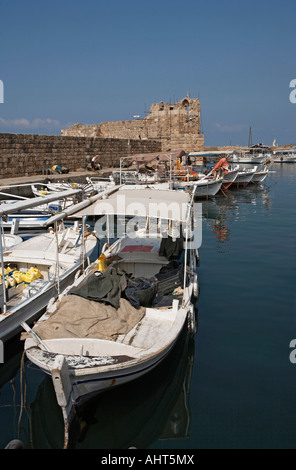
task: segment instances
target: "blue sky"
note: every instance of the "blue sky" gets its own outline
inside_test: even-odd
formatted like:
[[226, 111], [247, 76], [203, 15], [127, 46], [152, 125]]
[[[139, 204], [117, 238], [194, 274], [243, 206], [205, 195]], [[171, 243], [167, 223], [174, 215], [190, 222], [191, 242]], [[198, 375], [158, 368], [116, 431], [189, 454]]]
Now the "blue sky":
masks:
[[290, 102], [290, 81], [296, 78], [295, 0], [251, 0], [243, 2], [239, 0], [83, 0], [9, 0], [1, 0], [0, 5], [0, 78], [4, 85], [4, 103], [0, 103], [0, 132], [13, 132], [49, 134], [60, 134], [60, 130], [76, 122], [91, 124], [107, 121], [130, 120], [135, 115], [145, 116], [152, 104], [160, 101], [171, 102], [182, 100], [188, 91], [191, 98], [201, 98], [202, 122], [206, 145], [247, 145], [251, 125], [254, 143], [262, 142], [270, 146], [275, 138], [278, 144], [296, 143], [296, 105]]

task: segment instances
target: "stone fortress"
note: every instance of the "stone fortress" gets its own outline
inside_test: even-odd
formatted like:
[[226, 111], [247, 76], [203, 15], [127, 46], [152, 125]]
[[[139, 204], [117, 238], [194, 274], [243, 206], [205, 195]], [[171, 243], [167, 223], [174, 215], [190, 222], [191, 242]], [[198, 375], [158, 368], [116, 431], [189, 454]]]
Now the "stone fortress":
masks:
[[67, 129], [61, 131], [61, 136], [102, 138], [144, 140], [152, 140], [160, 142], [160, 150], [165, 152], [176, 149], [181, 149], [186, 152], [204, 150], [204, 136], [201, 132], [200, 127], [200, 103], [199, 99], [191, 99], [188, 96], [174, 104], [161, 102], [152, 104], [150, 108], [150, 113], [143, 119], [139, 119], [136, 115], [134, 120], [111, 122], [103, 122], [99, 124], [90, 125], [86, 125], [79, 123], [75, 124]]
[[99, 155], [103, 168], [118, 167], [121, 158], [136, 154], [157, 153], [179, 150], [186, 152], [204, 150], [204, 137], [200, 129], [200, 103], [198, 99], [192, 99], [187, 96], [174, 104], [161, 102], [151, 105], [150, 111], [143, 120], [136, 117], [132, 120], [112, 122], [104, 122], [92, 125], [75, 124], [67, 129], [61, 131], [61, 135], [16, 134], [0, 133], [0, 178], [6, 178], [44, 174], [45, 169], [49, 169], [56, 164], [67, 168], [72, 172], [80, 171], [85, 169], [87, 159], [95, 155]]

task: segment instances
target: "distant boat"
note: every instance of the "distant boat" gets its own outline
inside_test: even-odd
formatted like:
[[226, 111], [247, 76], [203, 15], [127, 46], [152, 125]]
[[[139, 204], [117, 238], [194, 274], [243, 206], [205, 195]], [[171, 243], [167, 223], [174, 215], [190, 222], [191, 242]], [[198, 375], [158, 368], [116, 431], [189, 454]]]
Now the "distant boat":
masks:
[[246, 154], [233, 154], [232, 159], [233, 162], [243, 164], [261, 164], [265, 162], [266, 158], [267, 157], [263, 154], [256, 155]]
[[289, 151], [275, 151], [274, 153], [273, 162], [278, 163], [296, 163], [296, 156], [295, 152]]
[[247, 151], [241, 151], [241, 153], [232, 153], [232, 161], [236, 163], [245, 164], [261, 164], [272, 159], [272, 154], [270, 148], [262, 145], [263, 144], [254, 145], [249, 147]]

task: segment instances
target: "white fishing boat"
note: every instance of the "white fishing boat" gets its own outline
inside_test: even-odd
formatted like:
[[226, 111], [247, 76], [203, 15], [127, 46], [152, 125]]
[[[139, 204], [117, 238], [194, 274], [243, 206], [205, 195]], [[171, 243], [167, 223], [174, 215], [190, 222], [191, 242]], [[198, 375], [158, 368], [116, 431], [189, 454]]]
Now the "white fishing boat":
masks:
[[[51, 210], [27, 209], [29, 210], [22, 210], [17, 213], [12, 214], [8, 214], [2, 224], [3, 229], [7, 233], [9, 232], [22, 234], [26, 232], [34, 232], [39, 230], [41, 225], [47, 221], [52, 214]], [[18, 201], [8, 201], [12, 204]], [[3, 207], [3, 203], [1, 203], [0, 207]]]
[[199, 174], [201, 177], [209, 179], [214, 180], [218, 178], [222, 178], [222, 182], [221, 189], [224, 190], [228, 189], [236, 179], [238, 175], [240, 169], [240, 165], [229, 165], [225, 158], [222, 159], [226, 162], [224, 167], [219, 165], [222, 160], [220, 160], [216, 166], [212, 168], [212, 169], [207, 175], [205, 174]]
[[112, 176], [110, 178], [90, 177], [86, 177], [86, 180], [89, 185], [90, 188], [91, 186], [93, 190], [99, 192], [114, 188], [116, 185], [114, 180]]
[[296, 156], [295, 152], [291, 151], [278, 151], [274, 152], [273, 162], [278, 163], [296, 163]]
[[112, 174], [112, 178], [116, 185], [117, 184], [129, 184], [150, 183], [154, 183], [158, 181], [159, 179], [157, 172], [149, 172], [151, 173], [145, 172], [141, 172], [137, 170], [136, 171], [130, 170], [121, 170], [119, 171], [113, 171]]
[[[97, 244], [97, 238], [93, 235], [85, 236], [85, 229], [77, 224], [72, 227], [65, 228], [60, 226], [55, 229], [29, 239], [9, 248], [3, 249], [2, 238], [0, 236], [0, 247], [1, 261], [0, 274], [1, 278], [0, 295], [0, 340], [4, 342], [12, 338], [21, 331], [20, 322], [24, 321], [30, 324], [41, 315], [51, 298], [55, 297], [73, 281], [76, 273], [82, 268]], [[17, 211], [17, 208], [32, 204], [32, 201], [22, 201], [0, 209], [0, 223], [6, 212]], [[36, 198], [35, 205], [41, 202]]]
[[232, 162], [242, 164], [259, 164], [263, 163], [266, 159], [266, 155], [262, 153], [258, 155], [254, 155], [245, 153], [239, 154], [234, 153], [232, 156]]
[[[194, 363], [194, 337], [184, 331], [173, 350], [159, 366], [147, 375], [137, 380], [136, 387], [131, 383], [115, 388], [111, 394], [107, 393], [101, 394], [100, 399], [91, 403], [91, 424], [87, 418], [89, 411], [75, 416], [75, 429], [80, 431], [71, 434], [69, 448], [73, 449], [77, 447], [85, 449], [127, 449], [133, 446], [138, 449], [146, 448], [153, 444], [157, 439], [183, 439], [187, 439], [190, 435], [191, 414], [190, 409], [190, 385]], [[32, 448], [39, 449], [61, 449], [63, 445], [63, 424], [59, 407], [53, 389], [50, 377], [46, 376], [39, 386], [35, 399], [30, 405], [32, 412]], [[17, 374], [21, 358], [19, 356], [15, 373]]]
[[258, 168], [253, 177], [251, 181], [251, 183], [257, 184], [261, 184], [266, 178], [268, 174], [269, 170], [267, 166], [264, 166], [264, 167], [260, 169]]
[[239, 165], [234, 165], [229, 168], [227, 172], [224, 172], [223, 177], [222, 185], [222, 189], [228, 189], [235, 181], [238, 175], [239, 171]]
[[221, 187], [223, 182], [223, 178], [216, 178], [204, 176], [199, 179], [195, 180], [191, 180], [186, 179], [185, 181], [178, 180], [172, 181], [172, 188], [176, 190], [184, 190], [190, 192], [194, 192], [195, 199], [204, 199], [213, 197], [217, 194]]
[[76, 272], [80, 270], [93, 251], [97, 243], [97, 238], [93, 234], [85, 238], [82, 234], [80, 228], [60, 228], [57, 234], [53, 231], [31, 238], [3, 252], [1, 263], [2, 272], [1, 276], [2, 282], [0, 289], [0, 339], [5, 342], [21, 331], [20, 321], [31, 323], [38, 318], [47, 305], [51, 298], [54, 298], [73, 281]]
[[257, 166], [256, 166], [253, 168], [248, 169], [246, 168], [239, 171], [236, 179], [232, 186], [236, 187], [242, 186], [244, 187], [248, 185], [252, 180], [257, 170]]
[[[135, 215], [139, 209], [145, 223], [143, 227], [117, 239], [115, 243], [105, 249], [103, 255], [107, 268], [98, 272], [98, 262], [92, 265], [59, 297], [59, 301], [52, 305], [31, 330], [23, 324], [28, 333], [25, 343], [25, 351], [28, 359], [52, 377], [58, 402], [62, 409], [65, 423], [65, 446], [67, 446], [69, 427], [74, 410], [95, 394], [136, 379], [156, 367], [168, 354], [187, 325], [192, 333], [196, 331], [195, 306], [198, 295], [198, 282], [197, 275], [198, 251], [188, 238], [193, 222], [193, 196], [185, 192], [144, 189], [135, 191], [120, 190], [102, 201], [102, 205], [91, 205], [82, 214], [92, 215], [104, 212], [107, 216], [120, 215]], [[155, 217], [158, 221], [153, 228], [150, 224]], [[160, 220], [167, 225], [158, 230]], [[113, 282], [107, 288], [110, 277]], [[183, 230], [178, 231], [179, 222]]]
[[222, 177], [222, 184], [220, 190], [227, 190], [236, 179], [240, 168], [239, 165], [230, 165], [227, 159], [229, 156], [226, 157], [222, 157], [211, 170], [207, 173], [198, 173], [199, 177], [202, 179], [216, 180]]
[[9, 199], [2, 199], [0, 203], [0, 212], [6, 213], [2, 221], [2, 226], [5, 231], [6, 232], [10, 231], [15, 234], [18, 233], [22, 234], [27, 232], [32, 233], [39, 230], [43, 226], [52, 215], [63, 210], [67, 204], [62, 203], [65, 200], [71, 200], [71, 206], [77, 199], [78, 195], [82, 190], [71, 189], [69, 190], [65, 190], [62, 194], [55, 192], [50, 192], [47, 194], [41, 194], [35, 193], [33, 198], [23, 197], [18, 196], [18, 198], [9, 194], [1, 192], [6, 198], [9, 196]]
[[80, 192], [71, 196], [61, 198], [56, 200], [53, 206], [52, 202], [48, 209], [56, 212], [61, 211], [75, 203], [77, 203], [77, 198], [79, 193], [80, 201], [83, 197], [84, 189], [76, 183], [71, 184], [69, 183], [49, 182], [47, 183], [39, 183], [31, 184], [31, 188], [32, 192], [35, 197], [45, 197], [49, 195], [62, 194], [66, 191], [74, 189], [80, 189]]
[[248, 150], [242, 150], [239, 152], [233, 152], [232, 157], [232, 162], [242, 164], [261, 164], [267, 161], [271, 161], [272, 155], [270, 149], [262, 144], [257, 144], [259, 145], [254, 145], [248, 148]]

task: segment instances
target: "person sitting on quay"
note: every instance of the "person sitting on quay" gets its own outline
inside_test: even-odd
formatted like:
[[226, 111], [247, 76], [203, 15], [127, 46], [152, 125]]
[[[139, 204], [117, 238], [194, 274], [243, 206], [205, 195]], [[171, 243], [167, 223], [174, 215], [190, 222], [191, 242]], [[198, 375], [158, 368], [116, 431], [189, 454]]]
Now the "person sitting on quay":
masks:
[[100, 162], [99, 161], [99, 156], [97, 155], [92, 158], [91, 164], [93, 171], [97, 171], [102, 169], [102, 166]]

